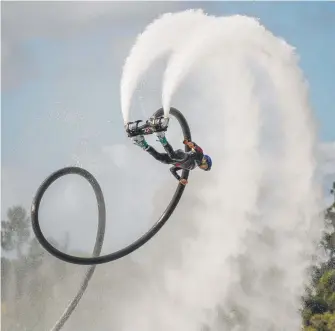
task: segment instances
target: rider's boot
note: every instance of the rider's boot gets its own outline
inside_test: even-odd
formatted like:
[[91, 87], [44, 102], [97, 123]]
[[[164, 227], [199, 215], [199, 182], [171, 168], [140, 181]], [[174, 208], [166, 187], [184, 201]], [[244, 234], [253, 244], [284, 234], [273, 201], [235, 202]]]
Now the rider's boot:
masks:
[[162, 145], [165, 146], [168, 144], [167, 140], [165, 136], [165, 132], [163, 131], [159, 132], [156, 132], [156, 135]]
[[135, 145], [136, 145], [140, 147], [144, 150], [148, 150], [149, 146], [144, 137], [145, 136], [140, 135], [139, 136], [135, 136], [131, 138], [131, 139]]

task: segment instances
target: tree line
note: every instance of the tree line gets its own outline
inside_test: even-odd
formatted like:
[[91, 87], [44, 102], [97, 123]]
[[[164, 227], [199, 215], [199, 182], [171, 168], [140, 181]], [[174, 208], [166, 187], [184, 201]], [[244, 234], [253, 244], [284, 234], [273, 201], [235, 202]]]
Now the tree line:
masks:
[[[54, 290], [54, 286], [55, 278], [64, 276], [67, 272], [67, 265], [47, 254], [34, 236], [32, 232], [30, 219], [25, 209], [21, 206], [14, 206], [7, 211], [7, 219], [1, 221], [1, 246], [2, 250], [1, 263], [1, 296], [2, 326], [6, 331], [41, 330], [45, 330], [47, 313], [46, 310], [47, 302], [55, 295]], [[62, 245], [50, 237], [49, 239], [54, 246], [63, 251], [67, 251], [68, 241], [66, 237]], [[54, 278], [49, 276], [54, 274]]]
[[319, 265], [312, 267], [312, 280], [311, 285], [306, 288], [306, 293], [303, 299], [302, 311], [303, 327], [303, 331], [335, 331], [335, 182], [334, 182], [330, 191], [334, 198], [333, 203], [326, 210], [324, 214], [326, 232], [325, 232], [320, 243], [324, 249], [326, 256], [325, 260]]

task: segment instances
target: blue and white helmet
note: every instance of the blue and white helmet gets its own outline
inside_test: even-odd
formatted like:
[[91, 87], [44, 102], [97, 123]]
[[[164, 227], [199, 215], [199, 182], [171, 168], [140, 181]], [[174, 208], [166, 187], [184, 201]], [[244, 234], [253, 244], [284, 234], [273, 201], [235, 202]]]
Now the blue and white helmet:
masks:
[[210, 157], [211, 156], [205, 155], [204, 156], [204, 157], [208, 166], [209, 167], [205, 170], [207, 171], [211, 170], [212, 165], [212, 161]]

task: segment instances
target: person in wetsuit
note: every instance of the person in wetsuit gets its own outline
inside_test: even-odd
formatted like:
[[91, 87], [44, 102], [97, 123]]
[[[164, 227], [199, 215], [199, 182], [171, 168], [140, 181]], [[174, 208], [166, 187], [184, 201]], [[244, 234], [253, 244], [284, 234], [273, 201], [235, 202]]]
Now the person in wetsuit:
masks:
[[155, 132], [166, 153], [160, 153], [147, 143], [143, 135], [132, 137], [133, 142], [149, 153], [151, 155], [157, 160], [163, 163], [168, 164], [173, 164], [170, 170], [173, 175], [181, 184], [186, 185], [188, 180], [180, 178], [182, 177], [177, 174], [177, 171], [184, 169], [188, 170], [192, 170], [197, 166], [203, 170], [208, 172], [211, 168], [212, 164], [211, 158], [207, 155], [204, 154], [202, 148], [194, 142], [188, 141], [184, 141], [184, 145], [185, 143], [192, 151], [186, 152], [180, 149], [174, 150], [170, 144], [167, 140], [164, 132]]

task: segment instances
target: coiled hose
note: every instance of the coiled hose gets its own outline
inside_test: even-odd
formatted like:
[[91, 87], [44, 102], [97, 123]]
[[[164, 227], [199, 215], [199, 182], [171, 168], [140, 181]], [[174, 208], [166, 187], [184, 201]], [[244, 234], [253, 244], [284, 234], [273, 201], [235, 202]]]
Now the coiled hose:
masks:
[[[83, 280], [78, 292], [66, 309], [63, 314], [51, 330], [56, 331], [60, 330], [73, 312], [81, 299], [95, 270], [96, 265], [113, 261], [121, 258], [131, 253], [141, 247], [147, 242], [160, 230], [170, 217], [178, 204], [185, 188], [183, 184], [178, 184], [175, 192], [170, 202], [165, 210], [155, 224], [141, 237], [129, 245], [115, 252], [106, 255], [100, 256], [104, 239], [106, 222], [106, 211], [104, 197], [100, 185], [93, 175], [83, 168], [77, 167], [65, 167], [53, 173], [45, 179], [38, 189], [31, 206], [31, 213], [32, 227], [36, 237], [41, 245], [52, 255], [61, 260], [70, 263], [81, 265], [91, 265], [88, 269]], [[95, 245], [93, 252], [93, 256], [89, 258], [72, 256], [60, 251], [50, 244], [43, 234], [40, 227], [39, 220], [39, 209], [43, 196], [52, 183], [61, 177], [69, 174], [76, 174], [81, 176], [88, 180], [94, 191], [97, 200], [98, 208], [98, 227]], [[173, 106], [170, 110], [170, 114], [174, 116], [178, 121], [182, 129], [184, 139], [191, 140], [191, 134], [189, 126], [183, 114]], [[157, 117], [162, 116], [164, 112], [162, 107], [152, 115]], [[189, 170], [183, 170], [182, 177], [188, 180]], [[190, 150], [188, 146], [184, 146], [186, 152]]]

